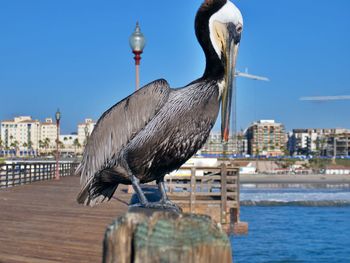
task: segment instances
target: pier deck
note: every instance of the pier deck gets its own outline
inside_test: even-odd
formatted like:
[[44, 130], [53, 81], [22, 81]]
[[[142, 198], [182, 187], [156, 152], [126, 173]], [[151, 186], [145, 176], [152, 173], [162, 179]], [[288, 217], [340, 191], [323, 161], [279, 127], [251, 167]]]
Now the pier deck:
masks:
[[[44, 181], [6, 189], [0, 191], [0, 262], [32, 262], [101, 262], [102, 242], [106, 226], [111, 223], [113, 219], [127, 212], [127, 205], [117, 200], [113, 199], [109, 202], [93, 208], [79, 205], [74, 201], [79, 190], [79, 177], [63, 177], [58, 181]], [[116, 195], [125, 202], [129, 202], [131, 195], [123, 193]]]

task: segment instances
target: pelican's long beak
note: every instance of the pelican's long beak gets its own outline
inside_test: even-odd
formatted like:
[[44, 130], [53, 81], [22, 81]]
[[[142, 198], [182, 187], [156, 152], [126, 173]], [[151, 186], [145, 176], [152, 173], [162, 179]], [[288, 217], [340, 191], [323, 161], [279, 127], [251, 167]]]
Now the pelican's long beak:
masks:
[[221, 123], [221, 134], [223, 142], [228, 142], [229, 138], [230, 126], [231, 112], [232, 96], [232, 92], [234, 83], [236, 63], [238, 52], [239, 45], [241, 34], [241, 26], [237, 27], [230, 23], [227, 26], [226, 44], [223, 45], [223, 54], [225, 57], [225, 84], [222, 96]]

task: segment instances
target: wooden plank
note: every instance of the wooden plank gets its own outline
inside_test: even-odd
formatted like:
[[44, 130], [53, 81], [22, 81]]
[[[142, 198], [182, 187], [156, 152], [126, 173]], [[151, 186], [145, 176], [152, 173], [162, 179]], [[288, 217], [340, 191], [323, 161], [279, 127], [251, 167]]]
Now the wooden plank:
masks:
[[[76, 196], [80, 189], [78, 177], [63, 177], [60, 181], [49, 180], [0, 190], [0, 262], [101, 262], [102, 243], [105, 227], [114, 219], [127, 211], [128, 206], [114, 198], [109, 202], [93, 208], [82, 206], [76, 203]], [[115, 195], [124, 202], [128, 202], [131, 196], [123, 192], [122, 186]]]

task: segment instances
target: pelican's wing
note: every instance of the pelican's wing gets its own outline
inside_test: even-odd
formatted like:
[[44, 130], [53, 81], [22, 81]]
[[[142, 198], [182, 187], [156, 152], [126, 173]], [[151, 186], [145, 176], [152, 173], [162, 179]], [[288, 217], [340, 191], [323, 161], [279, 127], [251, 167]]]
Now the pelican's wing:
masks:
[[164, 80], [160, 79], [153, 82], [145, 86], [128, 97], [118, 103], [104, 113], [98, 121], [86, 145], [81, 163], [77, 169], [76, 174], [81, 176], [82, 190], [92, 181], [96, 173], [108, 167], [108, 165], [135, 134], [137, 134], [154, 116], [162, 107], [167, 100], [170, 92], [169, 84]]

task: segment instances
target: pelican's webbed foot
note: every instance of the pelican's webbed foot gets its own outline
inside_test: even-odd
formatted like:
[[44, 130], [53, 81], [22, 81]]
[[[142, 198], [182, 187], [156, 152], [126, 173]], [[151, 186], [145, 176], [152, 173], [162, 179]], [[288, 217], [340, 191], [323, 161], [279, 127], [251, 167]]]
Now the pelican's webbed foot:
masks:
[[161, 196], [161, 201], [158, 203], [160, 203], [164, 206], [169, 208], [167, 209], [175, 210], [179, 212], [177, 213], [182, 213], [182, 208], [173, 202], [169, 200], [168, 196], [167, 196], [164, 182], [164, 178], [161, 178], [161, 179], [157, 181], [159, 192], [160, 190]]
[[131, 205], [131, 207], [141, 207], [145, 208], [154, 209], [166, 210], [174, 212], [179, 214], [183, 212], [182, 211], [181, 207], [170, 201], [165, 202], [161, 201], [157, 202], [153, 202], [139, 203]]
[[134, 176], [132, 176], [132, 181], [133, 187], [140, 201], [140, 203], [134, 204], [130, 206], [133, 207], [141, 207], [153, 209], [159, 209], [172, 211], [178, 213], [182, 213], [182, 209], [176, 204], [169, 200], [166, 194], [165, 188], [163, 180], [157, 181], [158, 185], [158, 188], [161, 194], [161, 200], [158, 202], [148, 202], [148, 201], [143, 192], [139, 184], [139, 180]]

